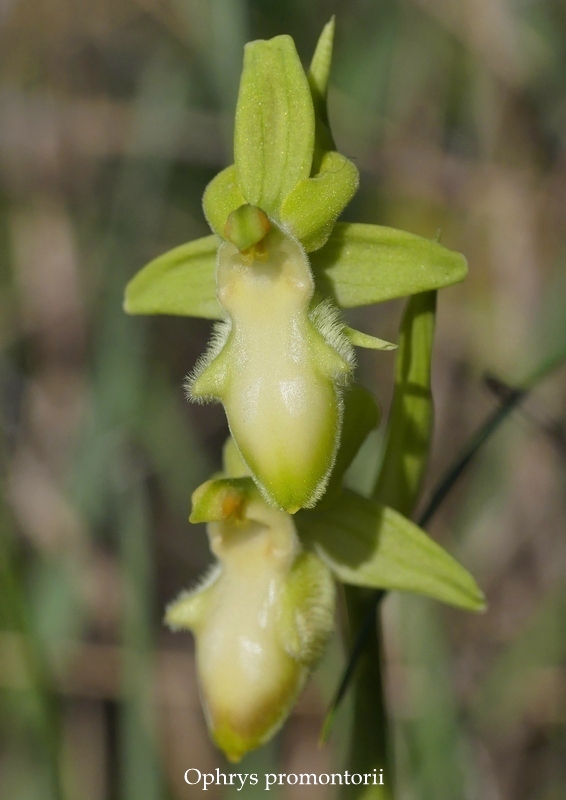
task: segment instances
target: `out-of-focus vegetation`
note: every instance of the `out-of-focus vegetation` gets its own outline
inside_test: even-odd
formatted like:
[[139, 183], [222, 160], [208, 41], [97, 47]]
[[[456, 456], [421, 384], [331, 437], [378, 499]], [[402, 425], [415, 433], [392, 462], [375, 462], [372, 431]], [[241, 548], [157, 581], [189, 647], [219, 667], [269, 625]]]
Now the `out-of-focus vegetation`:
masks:
[[[179, 318], [130, 319], [121, 312], [123, 285], [151, 257], [207, 231], [199, 203], [207, 181], [231, 159], [231, 122], [245, 41], [289, 32], [307, 61], [324, 22], [337, 12], [337, 33], [330, 110], [339, 148], [361, 168], [362, 184], [346, 218], [391, 225], [433, 238], [468, 255], [470, 277], [440, 297], [435, 366], [437, 422], [429, 489], [498, 399], [486, 372], [513, 383], [566, 344], [566, 7], [561, 0], [351, 0], [349, 4], [213, 0], [3, 0], [0, 10], [0, 795], [10, 800], [179, 800], [199, 793], [182, 782], [186, 768], [230, 770], [208, 742], [198, 698], [190, 637], [171, 637], [160, 625], [164, 604], [201, 572], [209, 558], [204, 531], [186, 523], [190, 493], [218, 464], [226, 429], [221, 407], [188, 407], [181, 382], [207, 341], [209, 323]], [[402, 800], [560, 800], [566, 797], [566, 377], [563, 370], [542, 384], [491, 441], [436, 516], [431, 532], [473, 571], [489, 597], [488, 613], [475, 619], [418, 598], [389, 597], [385, 603], [388, 687]], [[348, 735], [347, 707], [327, 748], [316, 748], [321, 719], [344, 659], [337, 639], [293, 717], [275, 743], [242, 763], [239, 771], [340, 771]], [[394, 341], [402, 305], [393, 303], [351, 314], [353, 324]], [[393, 365], [392, 354], [360, 355], [363, 380], [388, 405]], [[371, 486], [375, 464], [367, 447], [350, 476], [360, 486]], [[327, 788], [287, 787], [280, 797], [328, 797]], [[209, 789], [211, 797], [234, 797], [236, 790]]]

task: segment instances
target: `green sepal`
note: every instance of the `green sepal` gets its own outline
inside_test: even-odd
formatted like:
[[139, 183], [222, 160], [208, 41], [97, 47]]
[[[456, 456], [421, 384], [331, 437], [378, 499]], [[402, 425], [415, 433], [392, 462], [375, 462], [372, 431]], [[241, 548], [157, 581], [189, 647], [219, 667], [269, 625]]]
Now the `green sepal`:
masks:
[[415, 524], [393, 509], [344, 489], [335, 504], [299, 514], [295, 519], [303, 541], [313, 547], [339, 580], [347, 584], [377, 589], [410, 591], [423, 594], [456, 607], [471, 611], [485, 610], [485, 598], [471, 574]]
[[376, 499], [408, 516], [412, 514], [416, 505], [426, 470], [434, 422], [434, 409], [431, 386], [431, 366], [436, 310], [436, 292], [426, 292], [414, 296], [409, 299], [402, 321], [395, 370], [395, 383], [385, 440], [383, 460], [374, 493]]
[[219, 241], [216, 236], [212, 235], [179, 246], [156, 258], [140, 270], [128, 283], [125, 290], [124, 309], [128, 314], [163, 314], [221, 319], [224, 315], [216, 297], [215, 270], [216, 257]]
[[236, 520], [244, 518], [246, 505], [255, 490], [255, 486], [252, 479], [247, 477], [239, 478], [219, 478], [206, 481], [193, 492], [192, 499], [192, 511], [188, 521], [193, 523], [208, 522], [216, 522], [232, 518]]
[[344, 474], [349, 467], [368, 434], [378, 426], [381, 416], [381, 412], [376, 400], [368, 390], [356, 384], [352, 384], [344, 393], [343, 400], [344, 408], [340, 443], [332, 473], [324, 496], [320, 502], [324, 505], [334, 501], [336, 494], [340, 491]]
[[268, 41], [260, 40], [245, 45], [243, 68], [236, 111], [234, 143], [234, 151], [238, 185], [247, 202], [260, 208], [277, 220], [281, 203], [298, 182], [310, 175], [314, 145], [314, 113], [309, 85], [291, 37], [283, 34]]
[[237, 182], [235, 165], [230, 165], [215, 176], [206, 187], [203, 197], [203, 211], [210, 227], [219, 236], [224, 238], [226, 221], [231, 213], [247, 202], [239, 189]]
[[385, 351], [389, 351], [397, 349], [398, 345], [362, 332], [347, 326], [345, 326], [343, 330], [344, 333], [355, 347]]
[[467, 273], [467, 264], [464, 256], [446, 248], [436, 242], [402, 231], [386, 227], [355, 223], [337, 223], [325, 247], [310, 256], [317, 289], [321, 294], [331, 297], [342, 308], [361, 306], [444, 287], [462, 281]]
[[301, 180], [285, 198], [281, 207], [280, 220], [283, 226], [296, 238], [300, 241], [307, 252], [318, 250], [327, 242], [337, 219], [357, 191], [359, 180], [359, 173], [354, 163], [338, 152], [330, 151], [323, 154], [318, 172], [314, 177]]

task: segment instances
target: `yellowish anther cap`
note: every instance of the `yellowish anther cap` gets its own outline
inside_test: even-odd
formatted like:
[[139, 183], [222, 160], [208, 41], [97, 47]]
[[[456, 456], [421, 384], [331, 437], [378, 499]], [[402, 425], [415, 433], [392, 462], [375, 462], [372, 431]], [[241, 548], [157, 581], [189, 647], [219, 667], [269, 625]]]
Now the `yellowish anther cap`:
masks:
[[271, 224], [266, 214], [259, 207], [248, 204], [244, 204], [234, 211], [229, 214], [224, 231], [225, 238], [235, 246], [242, 252], [248, 251], [260, 242], [264, 238], [271, 228]]
[[203, 522], [222, 521], [230, 518], [234, 521], [242, 519], [246, 503], [248, 499], [246, 489], [246, 479], [222, 479], [216, 480], [212, 479], [206, 482], [197, 488], [192, 497], [193, 510], [188, 520], [194, 523]]

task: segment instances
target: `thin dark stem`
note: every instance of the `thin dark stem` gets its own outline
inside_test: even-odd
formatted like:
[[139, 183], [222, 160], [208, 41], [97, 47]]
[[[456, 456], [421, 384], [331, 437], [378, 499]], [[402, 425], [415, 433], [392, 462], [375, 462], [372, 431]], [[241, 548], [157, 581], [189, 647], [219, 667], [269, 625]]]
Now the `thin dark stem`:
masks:
[[419, 517], [418, 522], [419, 526], [424, 527], [429, 523], [444, 500], [481, 447], [504, 420], [517, 406], [529, 391], [522, 389], [513, 389], [504, 403], [494, 410], [479, 429], [473, 434], [460, 456], [443, 475], [433, 492], [425, 508]]

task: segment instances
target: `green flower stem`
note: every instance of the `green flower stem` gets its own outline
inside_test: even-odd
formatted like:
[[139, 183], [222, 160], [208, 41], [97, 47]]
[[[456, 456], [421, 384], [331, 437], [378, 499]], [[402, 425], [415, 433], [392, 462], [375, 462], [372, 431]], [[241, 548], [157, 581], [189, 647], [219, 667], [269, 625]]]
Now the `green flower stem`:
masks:
[[[371, 635], [367, 636], [358, 663], [353, 686], [354, 696], [353, 726], [347, 768], [351, 774], [383, 774], [383, 785], [373, 785], [372, 779], [368, 779], [368, 785], [349, 785], [342, 788], [342, 800], [393, 800], [392, 780], [393, 774], [390, 763], [388, 715], [385, 703], [382, 674], [382, 649], [380, 621], [374, 612], [375, 623]], [[346, 585], [345, 590], [348, 619], [353, 638], [366, 622], [370, 609], [375, 609], [375, 592]]]

